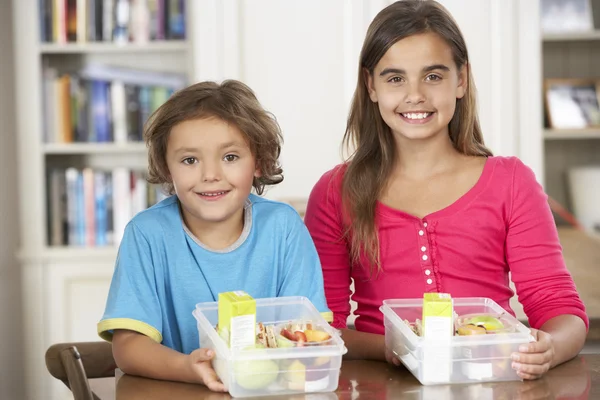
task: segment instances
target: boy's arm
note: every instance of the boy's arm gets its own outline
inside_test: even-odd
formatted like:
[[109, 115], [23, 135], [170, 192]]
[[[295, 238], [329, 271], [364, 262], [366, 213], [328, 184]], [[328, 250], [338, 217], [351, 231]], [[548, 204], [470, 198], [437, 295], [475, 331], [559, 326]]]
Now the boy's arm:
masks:
[[118, 366], [124, 373], [147, 377], [155, 379], [205, 384], [212, 391], [225, 391], [225, 387], [219, 380], [211, 366], [210, 361], [214, 355], [209, 349], [198, 349], [189, 355], [183, 354], [160, 344], [145, 335], [133, 331], [123, 330], [115, 330], [113, 336], [113, 355]]
[[162, 271], [161, 258], [151, 250], [155, 247], [133, 221], [127, 225], [120, 247], [103, 319], [98, 324], [98, 332], [101, 337], [113, 343], [113, 354], [118, 366], [126, 373], [160, 379], [189, 382], [203, 383], [212, 390], [224, 391], [223, 384], [219, 382], [210, 364], [211, 355], [207, 354], [207, 349], [199, 349], [187, 355], [162, 345], [163, 312], [160, 297], [157, 288], [163, 284], [158, 280]]

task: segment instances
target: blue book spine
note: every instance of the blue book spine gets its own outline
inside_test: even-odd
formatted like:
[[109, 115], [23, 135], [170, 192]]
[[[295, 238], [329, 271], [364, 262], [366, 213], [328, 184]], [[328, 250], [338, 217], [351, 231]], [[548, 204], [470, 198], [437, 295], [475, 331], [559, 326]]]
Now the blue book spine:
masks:
[[95, 200], [95, 224], [96, 230], [95, 237], [97, 246], [103, 246], [107, 245], [107, 218], [106, 195], [106, 179], [104, 172], [95, 172], [94, 176], [95, 180], [94, 188]]
[[85, 212], [85, 199], [84, 195], [83, 174], [79, 171], [77, 175], [76, 186], [76, 245], [84, 246], [86, 242], [86, 235]]
[[91, 104], [93, 112], [93, 121], [96, 142], [109, 142], [110, 138], [109, 93], [109, 83], [104, 81], [98, 81], [94, 80], [92, 84]]

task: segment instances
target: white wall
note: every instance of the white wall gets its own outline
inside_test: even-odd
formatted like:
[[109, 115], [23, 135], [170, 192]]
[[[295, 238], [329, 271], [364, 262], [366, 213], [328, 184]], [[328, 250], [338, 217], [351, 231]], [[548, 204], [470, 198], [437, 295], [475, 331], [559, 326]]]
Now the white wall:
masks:
[[320, 175], [341, 161], [339, 149], [344, 129], [347, 110], [344, 80], [344, 28], [338, 1], [328, 2], [319, 1], [283, 2], [277, 0], [249, 1], [242, 2], [240, 13], [244, 22], [241, 26], [241, 78], [255, 90], [264, 106], [276, 116], [282, 128], [285, 141], [281, 157], [284, 168], [284, 182], [271, 190], [268, 196], [306, 197]]
[[0, 124], [0, 399], [24, 399], [22, 354], [21, 309], [20, 272], [15, 255], [18, 243], [17, 181], [15, 124], [14, 119], [13, 52], [11, 10], [11, 0], [0, 0], [0, 55]]
[[[234, 78], [241, 79], [252, 87], [265, 107], [275, 114], [283, 129], [285, 141], [281, 159], [284, 167], [285, 181], [268, 192], [267, 196], [273, 198], [307, 197], [313, 185], [323, 173], [341, 161], [340, 148], [349, 102], [356, 83], [359, 52], [367, 26], [378, 11], [392, 0], [353, 0], [285, 2], [277, 0], [202, 0], [192, 19], [198, 23], [196, 42], [199, 47], [196, 72], [198, 80]], [[525, 98], [525, 109], [540, 102], [529, 95], [523, 97], [521, 89], [530, 83], [518, 75], [522, 64], [528, 62], [533, 70], [540, 56], [525, 53], [528, 59], [519, 58], [539, 40], [537, 35], [519, 36], [519, 24], [525, 21], [535, 29], [535, 14], [531, 15], [518, 0], [440, 0], [454, 16], [465, 35], [470, 54], [470, 61], [479, 95], [480, 118], [486, 143], [496, 155], [522, 155], [541, 179], [541, 162], [537, 153], [541, 147], [534, 142], [541, 134], [537, 118], [529, 118], [533, 124], [518, 118]], [[522, 151], [521, 135], [527, 136], [526, 151]], [[527, 135], [522, 134], [524, 125], [528, 129]], [[535, 80], [531, 73], [525, 79]]]

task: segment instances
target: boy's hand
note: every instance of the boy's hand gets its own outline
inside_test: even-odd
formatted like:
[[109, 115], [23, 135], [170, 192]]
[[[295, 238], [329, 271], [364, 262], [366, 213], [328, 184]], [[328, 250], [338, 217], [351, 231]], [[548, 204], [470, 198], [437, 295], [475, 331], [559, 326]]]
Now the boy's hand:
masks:
[[535, 329], [531, 329], [531, 334], [537, 341], [519, 346], [519, 353], [513, 353], [512, 358], [513, 361], [512, 366], [517, 372], [522, 379], [529, 380], [537, 379], [541, 377], [551, 368], [554, 357], [554, 347], [551, 335], [540, 330]]
[[205, 348], [201, 348], [192, 352], [189, 356], [190, 367], [194, 375], [199, 378], [200, 381], [211, 390], [217, 392], [226, 392], [227, 390], [224, 385], [219, 379], [211, 365], [211, 360], [214, 356], [214, 351]]

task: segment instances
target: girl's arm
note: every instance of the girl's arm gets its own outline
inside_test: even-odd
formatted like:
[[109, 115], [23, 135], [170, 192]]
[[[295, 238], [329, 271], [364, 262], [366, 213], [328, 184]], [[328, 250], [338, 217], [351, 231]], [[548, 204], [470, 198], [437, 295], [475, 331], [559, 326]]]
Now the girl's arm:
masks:
[[[341, 168], [337, 168], [325, 174], [317, 183], [310, 194], [304, 221], [309, 231], [316, 248], [322, 266], [325, 294], [328, 307], [333, 313], [333, 326], [338, 329], [345, 329], [347, 325], [347, 319], [350, 313], [350, 286], [351, 280], [349, 254], [346, 240], [343, 234], [343, 228], [341, 220], [340, 181]], [[353, 344], [345, 342], [350, 354], [354, 352]]]
[[113, 337], [113, 355], [118, 366], [124, 373], [156, 379], [204, 384], [213, 391], [225, 391], [224, 385], [219, 380], [211, 365], [210, 361], [214, 355], [210, 350], [200, 348], [189, 355], [183, 354], [160, 344], [148, 337], [133, 331], [123, 330], [115, 330]]
[[586, 337], [586, 326], [582, 319], [573, 315], [560, 315], [549, 320], [540, 327], [540, 330], [549, 334], [552, 339], [554, 351], [553, 359], [551, 362], [550, 369], [575, 357], [580, 351], [584, 345]]
[[[527, 346], [529, 350], [514, 357], [520, 359], [515, 368], [529, 371], [528, 376], [539, 377], [545, 367], [552, 367], [572, 358], [583, 348], [588, 322], [588, 318], [571, 276], [565, 265], [555, 223], [548, 204], [546, 195], [530, 169], [517, 159], [514, 167], [511, 198], [512, 203], [508, 213], [508, 220], [505, 256], [511, 271], [511, 279], [515, 283], [517, 294], [532, 327], [550, 335], [538, 334], [539, 345], [531, 344]], [[522, 367], [524, 363], [530, 365], [543, 364], [542, 369]], [[544, 354], [544, 361], [538, 356]]]
[[[353, 329], [344, 328], [340, 330], [342, 334], [342, 338], [349, 352], [343, 358], [351, 360], [356, 359], [369, 360], [386, 361], [385, 346], [385, 337], [382, 335], [371, 333], [357, 331]], [[390, 357], [387, 361], [397, 361], [396, 364], [399, 365], [399, 360], [395, 357]]]

